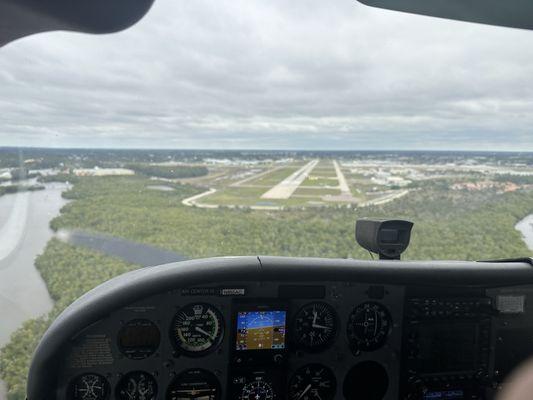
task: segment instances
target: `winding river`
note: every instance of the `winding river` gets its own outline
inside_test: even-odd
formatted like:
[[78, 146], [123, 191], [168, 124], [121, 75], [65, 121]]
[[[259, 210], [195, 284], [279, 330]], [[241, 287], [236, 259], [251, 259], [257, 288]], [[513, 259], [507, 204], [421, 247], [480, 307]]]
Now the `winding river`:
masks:
[[[34, 266], [35, 257], [43, 251], [46, 244], [53, 235], [49, 227], [50, 221], [59, 214], [60, 209], [66, 202], [60, 195], [68, 187], [64, 184], [53, 183], [47, 185], [45, 190], [33, 192], [22, 192], [6, 195], [0, 197], [0, 314], [1, 318], [0, 329], [0, 348], [8, 342], [11, 334], [25, 321], [45, 314], [50, 311], [53, 305], [45, 284], [40, 275]], [[0, 381], [0, 400], [5, 398]]]

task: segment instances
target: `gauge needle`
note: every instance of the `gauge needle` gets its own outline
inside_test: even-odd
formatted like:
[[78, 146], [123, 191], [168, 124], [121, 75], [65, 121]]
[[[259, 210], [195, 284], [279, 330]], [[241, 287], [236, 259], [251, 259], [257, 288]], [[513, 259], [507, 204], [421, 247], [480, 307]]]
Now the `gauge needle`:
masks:
[[212, 340], [216, 339], [213, 336], [203, 329], [197, 326], [196, 325], [195, 330], [198, 332], [203, 334], [207, 336]]
[[300, 395], [297, 400], [300, 400], [312, 387], [311, 383], [310, 385], [309, 383], [308, 385], [305, 389]]
[[312, 326], [313, 328], [326, 329], [330, 329], [330, 327], [317, 324], [313, 324]]
[[316, 310], [314, 310], [313, 313], [313, 320], [312, 324], [313, 326], [315, 325], [317, 320], [318, 314]]

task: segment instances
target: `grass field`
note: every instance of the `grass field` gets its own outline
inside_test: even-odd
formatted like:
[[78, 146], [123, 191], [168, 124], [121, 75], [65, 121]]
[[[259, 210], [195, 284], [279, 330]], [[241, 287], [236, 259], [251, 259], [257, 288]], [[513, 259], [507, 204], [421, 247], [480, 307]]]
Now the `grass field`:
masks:
[[300, 168], [300, 166], [293, 165], [295, 166], [289, 166], [274, 170], [272, 172], [262, 176], [257, 179], [250, 180], [245, 184], [256, 185], [265, 185], [270, 187], [278, 183], [289, 176]]
[[338, 182], [337, 178], [335, 178], [327, 179], [322, 177], [318, 177], [314, 175], [311, 175], [303, 182], [301, 186], [320, 186], [324, 187], [327, 186], [332, 187], [336, 187], [338, 186]]

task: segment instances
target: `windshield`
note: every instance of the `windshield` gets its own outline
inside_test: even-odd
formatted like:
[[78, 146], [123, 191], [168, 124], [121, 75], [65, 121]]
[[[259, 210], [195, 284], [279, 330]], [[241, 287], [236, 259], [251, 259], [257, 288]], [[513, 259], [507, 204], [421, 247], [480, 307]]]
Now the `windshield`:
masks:
[[360, 217], [401, 218], [414, 222], [411, 245], [402, 258], [410, 260], [515, 258], [533, 255], [533, 85], [533, 52], [531, 32], [434, 19], [367, 8], [352, 1], [328, 2], [247, 1], [185, 2], [159, 0], [145, 19], [131, 29], [116, 35], [94, 36], [66, 33], [49, 33], [26, 38], [0, 49], [0, 348], [0, 400], [25, 399], [25, 379], [32, 350], [53, 318], [80, 295], [114, 276], [136, 268], [199, 257], [266, 254], [271, 255], [371, 259], [371, 255], [355, 243], [354, 222]]

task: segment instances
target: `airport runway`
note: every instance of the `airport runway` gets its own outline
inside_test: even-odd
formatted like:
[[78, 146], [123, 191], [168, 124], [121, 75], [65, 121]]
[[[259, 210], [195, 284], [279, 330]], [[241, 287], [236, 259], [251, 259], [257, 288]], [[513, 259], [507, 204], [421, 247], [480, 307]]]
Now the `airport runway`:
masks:
[[333, 163], [336, 173], [339, 185], [340, 190], [342, 195], [347, 195], [351, 196], [351, 192], [349, 186], [343, 173], [341, 170], [339, 165], [337, 161], [333, 161]]
[[291, 196], [309, 175], [319, 162], [318, 160], [312, 160], [300, 169], [266, 192], [260, 198], [267, 199], [287, 199], [291, 197]]

